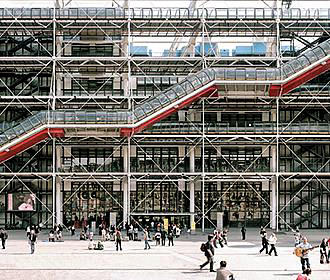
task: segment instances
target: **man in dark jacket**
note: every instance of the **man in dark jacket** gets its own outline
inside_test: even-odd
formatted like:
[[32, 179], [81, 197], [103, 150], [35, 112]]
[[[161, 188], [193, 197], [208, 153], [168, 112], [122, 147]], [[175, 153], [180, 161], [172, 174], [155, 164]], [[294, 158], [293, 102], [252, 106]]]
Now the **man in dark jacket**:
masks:
[[163, 229], [161, 232], [161, 245], [164, 246], [165, 246], [166, 236], [166, 231]]
[[0, 237], [2, 244], [2, 249], [5, 249], [6, 239], [7, 241], [8, 236], [7, 232], [2, 227], [0, 230]]
[[205, 249], [204, 253], [207, 259], [207, 261], [201, 265], [200, 264], [200, 269], [201, 269], [209, 263], [210, 263], [210, 272], [215, 272], [214, 268], [213, 270], [213, 266], [214, 260], [213, 262], [214, 252], [214, 248], [212, 244], [212, 240], [213, 236], [212, 235], [208, 235], [208, 240], [205, 244]]
[[261, 254], [264, 249], [265, 249], [267, 255], [268, 253], [268, 244], [267, 233], [264, 229], [260, 231], [262, 246], [262, 247], [259, 252]]

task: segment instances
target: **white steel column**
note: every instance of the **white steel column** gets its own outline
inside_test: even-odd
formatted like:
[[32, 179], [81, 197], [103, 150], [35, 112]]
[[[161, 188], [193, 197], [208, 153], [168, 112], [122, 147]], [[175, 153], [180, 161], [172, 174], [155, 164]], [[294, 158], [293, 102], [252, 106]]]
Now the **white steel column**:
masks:
[[[62, 202], [61, 182], [61, 181], [60, 177], [56, 177], [55, 182], [56, 193], [55, 197], [56, 203], [56, 224], [62, 224], [63, 222]], [[56, 149], [56, 160], [55, 158], [56, 164], [56, 170], [61, 167], [61, 153], [62, 149], [61, 146], [57, 146]]]
[[[125, 226], [125, 224], [128, 220], [128, 180], [128, 176], [124, 176], [123, 179], [123, 226]], [[124, 173], [127, 174], [128, 172], [128, 164], [129, 166], [128, 157], [128, 146], [123, 146], [123, 161]]]
[[[189, 185], [190, 197], [189, 195], [190, 203], [190, 209], [189, 207], [190, 215], [190, 229], [194, 228], [193, 224], [195, 220], [194, 218], [195, 214], [195, 186], [194, 181], [190, 181]], [[189, 160], [190, 172], [195, 172], [195, 153], [194, 148], [190, 148], [192, 149], [189, 152]]]
[[[276, 176], [272, 176], [271, 181], [271, 202], [270, 200], [271, 206], [271, 227], [272, 229], [276, 229], [276, 219], [277, 207], [276, 203], [277, 199], [276, 200], [277, 193], [276, 188], [277, 190], [277, 180]], [[276, 172], [276, 165], [277, 161], [276, 157], [277, 153], [276, 150], [276, 146], [271, 146], [271, 170], [272, 172]]]

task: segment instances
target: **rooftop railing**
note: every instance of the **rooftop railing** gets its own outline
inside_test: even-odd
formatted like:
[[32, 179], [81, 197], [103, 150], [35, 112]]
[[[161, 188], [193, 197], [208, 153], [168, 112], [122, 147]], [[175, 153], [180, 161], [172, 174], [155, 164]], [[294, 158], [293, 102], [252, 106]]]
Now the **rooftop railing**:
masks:
[[[73, 19], [86, 18], [103, 19], [114, 18], [121, 19], [129, 17], [133, 19], [161, 19], [165, 18], [172, 19], [198, 19], [202, 18], [209, 19], [269, 19], [277, 19], [277, 10], [265, 8], [199, 8], [195, 9], [181, 8], [132, 8], [128, 9], [120, 8], [106, 8], [98, 7], [90, 8], [66, 8], [62, 9], [46, 8], [0, 8], [0, 18], [4, 19], [9, 18], [16, 18], [53, 19], [55, 10], [55, 17], [59, 19]], [[315, 9], [305, 9], [293, 8], [291, 9], [279, 9], [279, 15], [280, 19], [286, 19], [290, 20], [295, 19], [330, 19], [330, 9], [325, 8]]]

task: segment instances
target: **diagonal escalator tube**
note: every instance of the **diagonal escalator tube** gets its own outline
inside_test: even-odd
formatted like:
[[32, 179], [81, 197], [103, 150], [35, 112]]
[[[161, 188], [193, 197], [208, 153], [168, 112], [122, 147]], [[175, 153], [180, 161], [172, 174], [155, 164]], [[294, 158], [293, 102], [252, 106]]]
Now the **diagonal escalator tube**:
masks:
[[190, 75], [182, 81], [155, 96], [149, 98], [137, 106], [131, 111], [126, 110], [114, 111], [75, 111], [71, 110], [41, 111], [27, 118], [19, 124], [2, 132], [0, 136], [0, 163], [23, 151], [48, 137], [64, 137], [64, 128], [74, 127], [78, 125], [93, 124], [105, 125], [110, 128], [118, 128], [121, 136], [130, 136], [141, 131], [202, 97], [217, 94], [217, 85], [244, 85], [248, 84], [268, 86], [268, 94], [275, 97], [288, 93], [299, 86], [328, 71], [330, 66], [330, 38], [317, 46], [307, 50], [297, 57], [282, 65], [278, 68], [257, 69], [253, 68], [207, 68], [195, 74]]

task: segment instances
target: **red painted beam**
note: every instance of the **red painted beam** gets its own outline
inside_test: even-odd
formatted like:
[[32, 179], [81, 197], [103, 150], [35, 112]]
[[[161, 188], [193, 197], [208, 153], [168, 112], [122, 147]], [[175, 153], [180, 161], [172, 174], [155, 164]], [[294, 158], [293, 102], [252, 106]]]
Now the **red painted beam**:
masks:
[[173, 107], [152, 119], [149, 120], [137, 127], [133, 128], [124, 128], [120, 129], [120, 135], [123, 137], [128, 137], [145, 129], [152, 126], [154, 124], [167, 117], [188, 105], [200, 98], [205, 97], [211, 95], [214, 91], [218, 90], [216, 86], [212, 86], [208, 88], [207, 88], [186, 100], [178, 104], [177, 106]]
[[269, 91], [269, 95], [274, 97], [289, 93], [289, 92], [303, 84], [322, 74], [323, 73], [327, 72], [330, 68], [330, 60], [327, 60], [324, 64], [320, 64], [311, 69], [303, 74], [291, 80], [285, 84], [281, 85], [271, 85]]
[[50, 136], [57, 138], [64, 137], [64, 130], [61, 128], [50, 128], [49, 130], [45, 129], [35, 134], [21, 142], [11, 147], [6, 151], [0, 152], [0, 163], [1, 163], [24, 151], [31, 147], [44, 140]]

